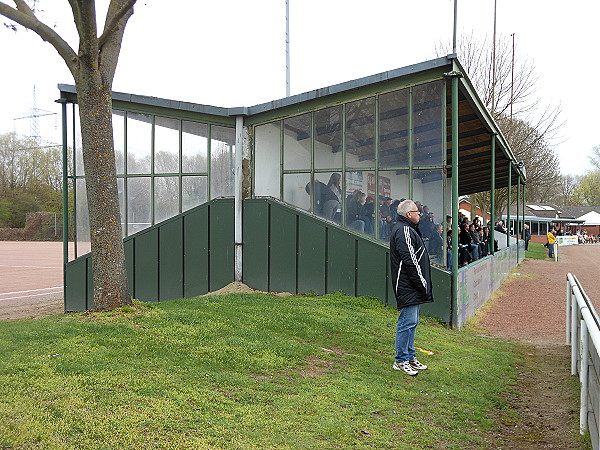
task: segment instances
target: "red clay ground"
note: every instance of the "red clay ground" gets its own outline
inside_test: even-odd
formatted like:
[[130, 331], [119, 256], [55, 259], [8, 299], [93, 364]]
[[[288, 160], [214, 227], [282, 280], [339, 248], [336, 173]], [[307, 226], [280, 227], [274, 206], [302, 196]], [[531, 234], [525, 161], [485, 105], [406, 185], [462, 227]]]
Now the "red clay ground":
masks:
[[522, 343], [523, 364], [516, 382], [516, 395], [509, 396], [510, 405], [517, 409], [522, 419], [516, 420], [500, 417], [502, 428], [500, 433], [490, 437], [490, 446], [495, 448], [518, 449], [564, 449], [587, 448], [579, 437], [579, 413], [578, 382], [576, 377], [570, 375], [570, 348], [565, 343], [565, 306], [566, 274], [570, 272], [576, 275], [598, 310], [600, 279], [599, 274], [600, 246], [583, 246], [561, 247], [560, 261], [527, 260], [516, 270], [521, 275], [512, 275], [502, 286], [496, 297], [487, 308], [478, 324], [489, 335]]
[[16, 242], [0, 241], [0, 320], [42, 317], [63, 312], [63, 269], [62, 265], [63, 253], [62, 242]]

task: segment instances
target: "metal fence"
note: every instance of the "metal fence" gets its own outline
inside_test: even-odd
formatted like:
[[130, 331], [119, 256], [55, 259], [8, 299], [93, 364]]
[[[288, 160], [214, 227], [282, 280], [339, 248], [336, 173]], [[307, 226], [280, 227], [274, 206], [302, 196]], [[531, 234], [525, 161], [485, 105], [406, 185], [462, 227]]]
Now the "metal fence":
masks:
[[566, 296], [566, 343], [571, 346], [571, 375], [579, 375], [581, 385], [580, 400], [580, 433], [584, 434], [589, 431], [593, 449], [598, 449], [600, 440], [600, 423], [599, 419], [600, 405], [600, 320], [589, 298], [576, 277], [570, 273], [567, 275]]

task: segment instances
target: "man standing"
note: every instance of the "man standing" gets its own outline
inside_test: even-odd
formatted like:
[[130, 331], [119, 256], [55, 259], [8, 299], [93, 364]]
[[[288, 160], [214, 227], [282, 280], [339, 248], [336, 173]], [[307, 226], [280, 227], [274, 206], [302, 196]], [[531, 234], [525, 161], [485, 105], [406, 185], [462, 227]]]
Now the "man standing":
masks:
[[418, 227], [420, 213], [415, 203], [411, 200], [406, 200], [398, 205], [398, 222], [392, 231], [390, 242], [390, 256], [392, 272], [392, 276], [399, 314], [396, 333], [396, 353], [393, 369], [402, 371], [407, 374], [413, 376], [418, 374], [418, 370], [426, 370], [427, 366], [419, 362], [415, 357], [414, 339], [418, 320], [420, 304], [424, 303], [433, 302], [429, 256]]
[[554, 254], [554, 246], [556, 242], [556, 233], [555, 228], [553, 225], [551, 229], [547, 234], [548, 244], [548, 256], [549, 258], [553, 258]]
[[525, 224], [524, 227], [524, 233], [525, 249], [527, 252], [528, 248], [528, 244], [531, 238], [531, 234], [530, 229], [528, 224]]

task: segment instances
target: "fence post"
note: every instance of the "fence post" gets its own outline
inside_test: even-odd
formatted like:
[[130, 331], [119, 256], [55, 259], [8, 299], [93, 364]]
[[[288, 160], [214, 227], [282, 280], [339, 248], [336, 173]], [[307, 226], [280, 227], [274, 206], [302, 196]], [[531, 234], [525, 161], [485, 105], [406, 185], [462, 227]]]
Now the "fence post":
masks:
[[588, 331], [585, 320], [581, 320], [581, 346], [582, 350], [580, 372], [580, 380], [581, 384], [580, 397], [580, 434], [582, 435], [586, 433], [588, 429], [587, 423], [588, 405], [588, 384], [589, 346]]
[[571, 334], [570, 320], [572, 297], [572, 290], [569, 277], [570, 274], [567, 274], [566, 293], [566, 345], [569, 345], [570, 341], [570, 332]]
[[578, 316], [578, 308], [576, 304], [577, 300], [575, 296], [572, 297], [571, 312], [571, 375], [576, 375], [577, 371], [577, 367], [576, 366], [577, 362], [578, 346], [578, 332], [577, 328]]

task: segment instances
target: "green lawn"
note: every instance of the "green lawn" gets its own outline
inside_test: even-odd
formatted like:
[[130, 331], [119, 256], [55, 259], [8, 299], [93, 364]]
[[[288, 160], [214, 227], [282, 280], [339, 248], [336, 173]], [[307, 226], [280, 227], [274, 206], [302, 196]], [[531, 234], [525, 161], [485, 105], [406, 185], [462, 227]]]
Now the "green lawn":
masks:
[[392, 369], [396, 311], [371, 298], [355, 298], [339, 294], [316, 297], [277, 297], [265, 294], [239, 294], [170, 301], [154, 305], [143, 304], [112, 313], [74, 314], [49, 319], [0, 322], [0, 448], [347, 448], [448, 448], [485, 447], [485, 434], [497, 426], [497, 414], [512, 415], [503, 395], [510, 390], [520, 361], [514, 344], [448, 329], [431, 320], [424, 320], [417, 331], [416, 346], [432, 351], [435, 355], [418, 354], [431, 369], [413, 378]]
[[538, 259], [542, 259], [553, 260], [550, 258], [548, 258], [548, 248], [544, 247], [544, 245], [539, 243], [535, 243], [529, 242], [528, 249], [525, 253], [525, 258]]

